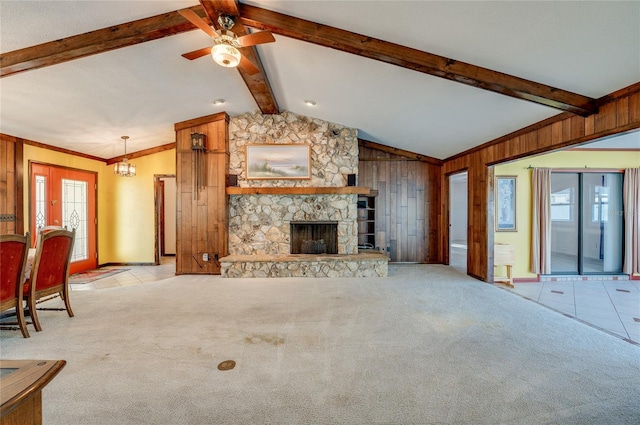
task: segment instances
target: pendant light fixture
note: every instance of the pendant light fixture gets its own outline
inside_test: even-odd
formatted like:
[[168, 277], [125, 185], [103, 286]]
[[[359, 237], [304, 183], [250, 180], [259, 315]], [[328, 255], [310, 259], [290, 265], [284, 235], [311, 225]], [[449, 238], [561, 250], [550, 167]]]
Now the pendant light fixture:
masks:
[[124, 155], [123, 160], [115, 164], [114, 170], [114, 174], [124, 177], [132, 177], [136, 175], [136, 166], [128, 162], [126, 155], [126, 143], [129, 136], [122, 136], [124, 143]]

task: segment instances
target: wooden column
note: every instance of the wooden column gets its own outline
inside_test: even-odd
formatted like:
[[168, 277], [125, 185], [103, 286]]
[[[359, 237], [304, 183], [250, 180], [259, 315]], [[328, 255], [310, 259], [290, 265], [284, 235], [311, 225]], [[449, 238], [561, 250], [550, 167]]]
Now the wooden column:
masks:
[[0, 134], [0, 233], [3, 234], [13, 233], [18, 234], [24, 234], [23, 199], [23, 187], [24, 182], [23, 169], [23, 144], [22, 140], [4, 134]]
[[[229, 161], [228, 117], [225, 112], [177, 123], [175, 124], [176, 138], [177, 229], [176, 246], [176, 274], [221, 274], [219, 263], [214, 259], [228, 255], [228, 197], [225, 192]], [[203, 161], [196, 168], [196, 156], [191, 147], [191, 133], [205, 133], [206, 150]], [[200, 187], [196, 187], [196, 169], [203, 174]], [[208, 254], [208, 261], [203, 260], [203, 254]]]

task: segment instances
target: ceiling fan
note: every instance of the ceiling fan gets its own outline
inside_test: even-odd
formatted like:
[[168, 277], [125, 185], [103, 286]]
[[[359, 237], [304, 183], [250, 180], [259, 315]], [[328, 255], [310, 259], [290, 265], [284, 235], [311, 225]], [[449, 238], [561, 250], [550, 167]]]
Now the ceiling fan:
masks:
[[259, 72], [259, 69], [248, 59], [241, 53], [243, 48], [265, 43], [275, 42], [275, 39], [270, 31], [262, 31], [238, 37], [231, 29], [235, 23], [233, 17], [228, 15], [223, 14], [219, 15], [218, 19], [221, 29], [216, 31], [210, 26], [198, 15], [192, 9], [183, 9], [178, 11], [181, 15], [210, 36], [213, 39], [214, 45], [183, 54], [186, 59], [193, 60], [211, 54], [215, 62], [224, 67], [238, 67], [248, 74], [253, 75]]

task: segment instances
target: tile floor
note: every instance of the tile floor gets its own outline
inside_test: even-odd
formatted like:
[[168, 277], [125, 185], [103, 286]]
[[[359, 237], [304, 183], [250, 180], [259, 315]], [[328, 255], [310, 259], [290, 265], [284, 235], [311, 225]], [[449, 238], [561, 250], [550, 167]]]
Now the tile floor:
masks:
[[503, 287], [512, 292], [593, 326], [640, 345], [640, 281], [634, 280], [583, 280], [529, 282], [525, 283], [515, 283], [515, 288]]
[[161, 257], [161, 264], [158, 266], [153, 265], [147, 266], [133, 266], [111, 267], [109, 268], [122, 268], [128, 270], [123, 272], [88, 283], [82, 284], [71, 284], [71, 291], [88, 290], [103, 289], [127, 286], [157, 281], [175, 276], [175, 257]]
[[[604, 276], [600, 279], [595, 276], [589, 276], [589, 280], [582, 280], [582, 276], [575, 277], [561, 276], [555, 281], [548, 281], [520, 283], [515, 283], [515, 288], [510, 288], [505, 285], [496, 284], [500, 287], [592, 326], [626, 340], [640, 346], [640, 281], [616, 280]], [[466, 274], [466, 261], [467, 249], [465, 241], [452, 241], [450, 248], [450, 266], [461, 273]]]
[[[577, 280], [575, 281], [553, 281], [516, 283], [514, 288], [509, 288], [503, 285], [498, 286], [523, 297], [538, 303], [635, 344], [640, 345], [640, 281], [618, 280]], [[162, 257], [160, 266], [123, 266], [127, 271], [86, 284], [71, 284], [71, 290], [90, 290], [120, 287], [157, 281], [175, 276], [175, 257]], [[466, 250], [459, 248], [459, 255], [452, 256], [452, 266], [461, 273], [466, 274], [466, 263], [460, 257], [466, 254]]]

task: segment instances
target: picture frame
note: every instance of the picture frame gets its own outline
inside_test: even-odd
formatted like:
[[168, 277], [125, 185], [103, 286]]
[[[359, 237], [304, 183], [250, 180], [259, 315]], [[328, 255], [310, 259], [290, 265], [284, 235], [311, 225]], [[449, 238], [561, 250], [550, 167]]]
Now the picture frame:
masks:
[[248, 180], [267, 179], [311, 179], [311, 167], [310, 144], [248, 144], [245, 149], [246, 167], [246, 177]]
[[495, 188], [495, 231], [517, 231], [516, 195], [517, 185], [517, 176], [497, 176]]

